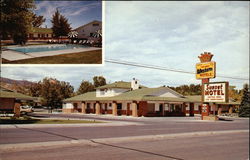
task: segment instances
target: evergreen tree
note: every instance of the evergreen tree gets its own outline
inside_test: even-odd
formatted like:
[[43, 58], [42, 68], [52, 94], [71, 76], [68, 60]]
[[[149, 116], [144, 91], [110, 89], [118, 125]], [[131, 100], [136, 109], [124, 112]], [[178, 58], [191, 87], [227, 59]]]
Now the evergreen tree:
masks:
[[243, 93], [242, 101], [241, 102], [239, 112], [239, 117], [250, 117], [250, 94], [249, 87], [246, 83], [244, 86]]
[[55, 36], [55, 37], [59, 38], [61, 36], [67, 36], [68, 32], [69, 33], [71, 29], [69, 22], [68, 24], [68, 19], [64, 17], [64, 16], [60, 14], [59, 10], [57, 9], [53, 16], [51, 21], [53, 26], [52, 27], [53, 33]]
[[82, 82], [78, 90], [77, 91], [78, 96], [80, 94], [82, 94], [90, 91], [94, 91], [95, 86], [90, 82], [88, 81], [82, 81]]
[[61, 29], [61, 34], [60, 32], [61, 35], [59, 36], [67, 36], [68, 34], [71, 30], [70, 24], [68, 23], [68, 19], [67, 19], [63, 16], [61, 14], [60, 18], [59, 23], [60, 21]]

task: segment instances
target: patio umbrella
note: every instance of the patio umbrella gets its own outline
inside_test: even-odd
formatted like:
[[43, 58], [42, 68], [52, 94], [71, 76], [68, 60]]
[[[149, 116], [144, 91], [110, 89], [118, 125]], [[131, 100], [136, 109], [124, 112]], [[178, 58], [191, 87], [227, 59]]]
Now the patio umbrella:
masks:
[[78, 36], [78, 32], [74, 31], [72, 31], [68, 33], [68, 37], [71, 38], [76, 38]]
[[101, 38], [102, 36], [102, 30], [100, 29], [98, 30], [94, 33], [93, 37], [97, 38]]

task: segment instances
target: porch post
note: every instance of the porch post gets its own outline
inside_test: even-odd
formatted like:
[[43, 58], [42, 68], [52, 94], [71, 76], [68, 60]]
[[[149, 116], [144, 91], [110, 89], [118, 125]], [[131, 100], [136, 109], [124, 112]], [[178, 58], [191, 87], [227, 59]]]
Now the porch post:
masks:
[[83, 115], [84, 114], [86, 114], [86, 107], [85, 102], [82, 102], [81, 105]]
[[229, 114], [232, 114], [233, 112], [233, 108], [230, 104], [229, 109]]
[[96, 112], [96, 114], [100, 114], [100, 103], [98, 102], [97, 101], [95, 106]]
[[112, 114], [115, 116], [117, 116], [117, 104], [114, 100], [112, 104]]
[[19, 118], [20, 116], [20, 108], [21, 104], [16, 102], [14, 104], [14, 117], [15, 117]]
[[132, 116], [134, 117], [138, 117], [137, 104], [138, 103], [134, 102], [132, 104]]

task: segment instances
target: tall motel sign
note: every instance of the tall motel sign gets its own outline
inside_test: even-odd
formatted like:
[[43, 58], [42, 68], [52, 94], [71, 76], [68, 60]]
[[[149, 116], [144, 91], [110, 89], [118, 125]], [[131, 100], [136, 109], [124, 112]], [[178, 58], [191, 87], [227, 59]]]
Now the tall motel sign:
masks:
[[[228, 102], [228, 93], [229, 83], [227, 82], [209, 82], [210, 79], [216, 77], [216, 62], [212, 61], [211, 61], [213, 56], [214, 55], [209, 52], [205, 52], [199, 56], [197, 57], [200, 59], [200, 63], [196, 63], [196, 79], [201, 79], [202, 83], [202, 100], [201, 98], [202, 104], [202, 110], [201, 119], [204, 120], [204, 118], [208, 116], [213, 116], [215, 120], [216, 119], [215, 114], [216, 104], [214, 103], [223, 102]], [[210, 105], [213, 109], [213, 115], [209, 115], [210, 113]]]

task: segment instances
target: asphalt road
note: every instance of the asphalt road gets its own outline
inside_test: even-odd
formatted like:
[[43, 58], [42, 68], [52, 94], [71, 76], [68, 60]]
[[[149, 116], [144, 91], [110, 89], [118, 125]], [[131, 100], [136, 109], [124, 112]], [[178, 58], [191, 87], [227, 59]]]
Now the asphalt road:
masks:
[[146, 160], [156, 160], [160, 159], [179, 160], [245, 160], [249, 159], [249, 119], [235, 119], [232, 121], [202, 121], [197, 117], [187, 117], [137, 118], [102, 116], [97, 116], [73, 114], [34, 114], [34, 116], [46, 118], [59, 118], [100, 120], [111, 121], [114, 123], [106, 123], [102, 126], [94, 125], [67, 126], [41, 125], [25, 126], [19, 125], [8, 127], [1, 127], [0, 146], [0, 160], [18, 160], [22, 159], [29, 160], [45, 160], [49, 159], [58, 160], [76, 160], [80, 159], [101, 160], [121, 159]]
[[172, 118], [168, 117], [160, 118], [124, 118], [124, 120], [120, 119], [122, 118], [115, 119], [111, 117], [106, 118], [100, 117], [100, 118], [81, 115], [47, 114], [37, 115], [38, 116], [42, 116], [75, 118], [104, 120], [108, 120], [128, 122], [135, 122], [139, 125], [130, 124], [132, 125], [112, 126], [113, 125], [108, 126], [90, 127], [92, 126], [72, 127], [41, 127], [37, 128], [25, 127], [16, 126], [16, 128], [2, 128], [1, 131], [0, 144], [28, 143], [35, 142], [60, 141], [68, 140], [91, 139], [100, 138], [123, 137], [131, 136], [154, 135], [162, 134], [181, 133], [191, 132], [206, 131], [214, 131], [237, 130], [249, 130], [249, 119], [239, 119], [232, 121], [224, 121], [210, 122], [204, 121], [194, 120], [194, 118], [184, 117], [178, 117]]
[[191, 160], [247, 160], [249, 157], [249, 133], [238, 133], [236, 134], [210, 135], [186, 137], [180, 138], [172, 138], [161, 140], [144, 140], [132, 142], [112, 143], [99, 143], [92, 145], [73, 144], [69, 146], [46, 147], [32, 148], [28, 150], [20, 151], [11, 150], [0, 153], [2, 160], [18, 160], [22, 159], [29, 160], [46, 160], [50, 159], [57, 160], [123, 160]]

